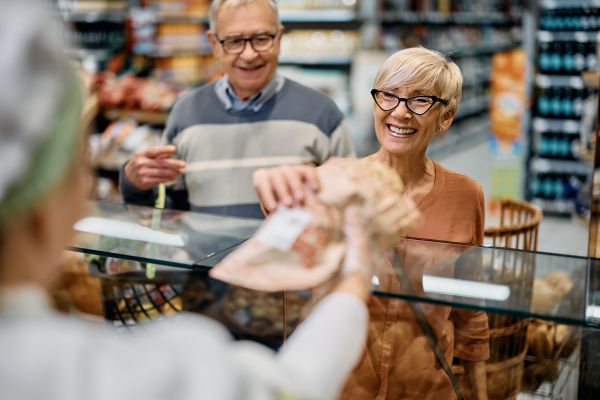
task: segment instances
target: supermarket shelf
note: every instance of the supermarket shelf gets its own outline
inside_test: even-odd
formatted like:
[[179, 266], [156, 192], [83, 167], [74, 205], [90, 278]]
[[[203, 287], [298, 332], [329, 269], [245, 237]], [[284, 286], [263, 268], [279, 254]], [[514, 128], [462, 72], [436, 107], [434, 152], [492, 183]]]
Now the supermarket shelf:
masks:
[[454, 120], [455, 121], [465, 118], [472, 117], [472, 116], [481, 114], [486, 113], [489, 111], [489, 104], [490, 103], [486, 102], [480, 106], [477, 107], [459, 108]]
[[576, 7], [589, 6], [600, 7], [600, 0], [542, 0], [541, 5], [542, 9], [551, 9], [572, 8]]
[[499, 44], [485, 44], [469, 46], [455, 47], [438, 47], [432, 46], [434, 49], [439, 51], [454, 58], [461, 57], [467, 57], [485, 55], [489, 55], [500, 52], [515, 49], [520, 47], [520, 43], [516, 42], [515, 43]]
[[587, 42], [596, 42], [600, 37], [600, 32], [578, 31], [553, 31], [541, 30], [537, 32], [538, 40], [544, 43], [548, 43], [556, 41], [564, 41]]
[[551, 214], [570, 215], [575, 212], [575, 206], [572, 200], [551, 199], [533, 198], [530, 201], [535, 205], [541, 208], [545, 214]]
[[77, 12], [60, 10], [59, 13], [63, 21], [75, 23], [99, 23], [103, 22], [122, 23], [128, 18], [128, 12], [125, 8], [121, 10], [101, 11]]
[[281, 64], [311, 65], [322, 65], [345, 66], [349, 66], [352, 62], [352, 57], [348, 55], [349, 56], [329, 56], [299, 55], [295, 55], [287, 56], [285, 55], [280, 57], [279, 62]]
[[580, 125], [579, 120], [570, 120], [546, 119], [538, 117], [534, 119], [532, 124], [534, 131], [539, 132], [549, 132], [566, 134], [579, 135]]
[[478, 78], [464, 80], [463, 85], [463, 89], [469, 87], [485, 85], [489, 85], [491, 81], [490, 75], [486, 75], [486, 76]]
[[409, 12], [402, 10], [396, 11], [385, 11], [382, 15], [382, 23], [397, 23], [416, 24], [439, 25], [457, 24], [464, 25], [491, 25], [495, 24], [500, 25], [515, 24], [520, 22], [520, 18], [508, 16], [500, 12], [456, 12], [448, 14], [440, 12]]
[[582, 163], [578, 161], [545, 159], [537, 157], [532, 157], [530, 163], [530, 170], [534, 173], [556, 173], [574, 175], [589, 175], [593, 172], [591, 166]]
[[283, 23], [290, 22], [354, 22], [358, 19], [355, 11], [350, 9], [315, 9], [311, 10], [280, 10], [279, 14], [280, 18]]
[[536, 85], [541, 88], [559, 87], [568, 88], [582, 89], [585, 87], [583, 79], [578, 75], [569, 76], [549, 75], [540, 75], [542, 74], [536, 76]]
[[154, 125], [163, 125], [166, 123], [169, 113], [165, 111], [160, 112], [136, 110], [112, 109], [104, 109], [102, 114], [106, 118], [110, 120], [121, 118], [131, 118], [141, 123], [146, 123]]
[[188, 24], [203, 24], [208, 25], [208, 16], [192, 16], [183, 14], [181, 15], [156, 15], [153, 20], [154, 23]]
[[155, 50], [150, 53], [150, 56], [157, 58], [162, 58], [180, 56], [207, 56], [212, 54], [210, 48], [208, 49], [196, 49], [182, 50], [168, 50], [170, 51], [162, 50]]
[[101, 59], [103, 60], [109, 58], [110, 50], [105, 48], [101, 49], [76, 48], [65, 48], [65, 52], [68, 57], [76, 59], [83, 59], [87, 57], [92, 57], [97, 59]]
[[457, 128], [451, 127], [449, 131], [442, 136], [439, 136], [429, 144], [427, 154], [434, 159], [438, 159], [457, 151], [464, 151], [465, 149], [485, 141], [489, 137], [491, 128], [488, 120], [486, 122], [473, 127], [471, 129], [463, 131]]

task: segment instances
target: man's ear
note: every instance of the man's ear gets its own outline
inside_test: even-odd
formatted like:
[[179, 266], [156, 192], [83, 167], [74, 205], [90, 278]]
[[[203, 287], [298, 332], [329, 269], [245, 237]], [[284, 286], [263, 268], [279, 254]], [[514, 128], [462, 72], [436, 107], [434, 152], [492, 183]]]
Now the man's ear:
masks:
[[219, 60], [220, 54], [220, 47], [219, 49], [220, 44], [214, 34], [209, 30], [206, 34], [211, 47], [211, 51], [214, 57], [218, 60]]
[[452, 123], [454, 119], [456, 112], [454, 111], [445, 111], [440, 121], [439, 127], [439, 131], [441, 132], [445, 132], [448, 130]]

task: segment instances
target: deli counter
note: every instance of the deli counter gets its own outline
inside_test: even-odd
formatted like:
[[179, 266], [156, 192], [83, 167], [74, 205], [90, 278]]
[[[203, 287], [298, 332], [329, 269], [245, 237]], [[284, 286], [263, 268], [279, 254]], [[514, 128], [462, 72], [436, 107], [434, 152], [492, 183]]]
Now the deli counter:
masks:
[[[433, 306], [486, 312], [489, 323], [490, 358], [487, 362], [488, 398], [513, 398], [524, 393], [532, 398], [576, 398], [581, 337], [600, 328], [600, 259], [457, 244], [410, 238], [405, 238], [392, 257], [391, 268], [377, 271], [372, 280], [374, 297], [407, 300], [418, 322], [426, 325], [430, 318], [427, 313]], [[110, 203], [91, 203], [88, 216], [75, 225], [77, 236], [70, 249], [76, 265], [65, 268], [71, 287], [62, 290], [72, 294], [64, 307], [97, 314], [121, 329], [136, 329], [150, 320], [167, 318], [181, 311], [197, 312], [218, 320], [225, 324], [235, 338], [255, 340], [272, 347], [280, 346], [311, 306], [327, 289], [327, 284], [310, 290], [266, 293], [233, 286], [209, 277], [208, 271], [254, 234], [263, 221]], [[466, 381], [461, 363], [457, 359], [452, 368], [462, 386]], [[470, 388], [464, 387], [466, 399]], [[86, 278], [76, 279], [85, 273]]]

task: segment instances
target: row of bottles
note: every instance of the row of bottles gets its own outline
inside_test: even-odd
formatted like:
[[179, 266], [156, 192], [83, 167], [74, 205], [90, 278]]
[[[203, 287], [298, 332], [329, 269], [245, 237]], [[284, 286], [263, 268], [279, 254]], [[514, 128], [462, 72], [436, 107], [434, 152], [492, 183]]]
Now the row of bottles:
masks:
[[565, 134], [542, 134], [538, 140], [537, 145], [537, 154], [542, 157], [548, 158], [567, 159], [576, 159], [579, 145], [579, 141], [577, 136]]
[[545, 10], [540, 17], [540, 28], [544, 30], [560, 30], [583, 31], [593, 31], [600, 30], [600, 13], [598, 9], [584, 8], [562, 8], [558, 10]]
[[547, 199], [551, 199], [566, 200], [575, 199], [582, 187], [584, 181], [583, 177], [561, 174], [546, 174], [542, 175], [534, 175], [530, 177], [529, 184], [529, 191], [531, 197]]
[[583, 111], [584, 102], [590, 94], [588, 89], [563, 88], [559, 87], [551, 87], [540, 91], [536, 102], [538, 115], [544, 117], [567, 118], [580, 118]]
[[545, 42], [540, 44], [538, 64], [541, 73], [577, 74], [585, 70], [594, 70], [597, 66], [598, 61], [596, 53], [596, 45], [592, 42], [580, 42], [572, 41], [562, 42], [559, 41], [555, 42]]

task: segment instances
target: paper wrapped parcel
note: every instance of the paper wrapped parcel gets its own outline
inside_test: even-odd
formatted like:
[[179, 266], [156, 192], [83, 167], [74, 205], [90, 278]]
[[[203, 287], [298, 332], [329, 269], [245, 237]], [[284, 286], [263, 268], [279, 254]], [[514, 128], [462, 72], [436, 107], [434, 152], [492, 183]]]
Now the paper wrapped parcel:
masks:
[[302, 290], [317, 287], [330, 279], [340, 270], [346, 251], [343, 221], [344, 209], [353, 203], [362, 206], [368, 224], [367, 228], [376, 251], [384, 251], [392, 247], [408, 229], [418, 222], [419, 214], [414, 203], [403, 194], [404, 187], [398, 174], [386, 165], [375, 161], [339, 158], [332, 158], [317, 169], [321, 189], [314, 195], [309, 195], [303, 207], [293, 208], [280, 208], [265, 220], [255, 235], [215, 266], [209, 273], [212, 277], [234, 285], [256, 290], [271, 292], [286, 290]]

